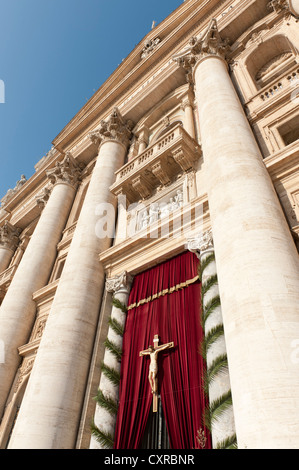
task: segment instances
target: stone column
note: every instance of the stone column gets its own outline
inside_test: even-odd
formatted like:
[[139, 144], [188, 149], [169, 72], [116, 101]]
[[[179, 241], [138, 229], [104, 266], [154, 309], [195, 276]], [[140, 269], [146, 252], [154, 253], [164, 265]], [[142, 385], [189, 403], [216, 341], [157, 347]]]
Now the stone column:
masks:
[[[122, 349], [123, 339], [122, 333], [125, 327], [126, 315], [122, 307], [126, 307], [133, 279], [126, 271], [120, 275], [106, 281], [106, 290], [113, 294], [114, 303], [112, 308], [105, 352], [103, 361], [104, 367], [101, 376], [99, 388], [100, 400], [106, 404], [109, 401], [114, 403], [114, 407], [107, 408], [107, 406], [101, 406], [97, 402], [94, 420], [95, 425], [102, 434], [114, 436], [117, 414], [116, 410], [118, 406], [119, 394], [119, 387], [111, 381], [105, 373], [106, 369], [112, 369], [118, 374], [120, 374], [121, 363], [119, 353]], [[103, 449], [107, 447], [97, 437], [97, 433], [93, 433], [90, 446], [91, 449]]]
[[0, 229], [0, 273], [7, 269], [19, 242], [19, 237], [21, 230], [15, 227], [6, 220], [4, 224]]
[[35, 362], [10, 443], [11, 448], [70, 449], [75, 447], [76, 439], [94, 342], [104, 284], [104, 272], [98, 258], [100, 253], [110, 247], [113, 234], [105, 233], [99, 229], [103, 219], [108, 225], [115, 222], [115, 198], [109, 190], [115, 179], [115, 173], [124, 163], [127, 147], [131, 133], [131, 122], [126, 124], [116, 108], [107, 122], [102, 122], [100, 128], [90, 136], [96, 142], [101, 142], [98, 156], [77, 224], [66, 261], [48, 318]]
[[[2, 415], [4, 406], [18, 367], [20, 360], [18, 348], [26, 343], [31, 332], [35, 316], [36, 307], [32, 297], [35, 291], [46, 285], [57, 255], [57, 244], [60, 240], [74, 198], [75, 188], [78, 178], [79, 170], [76, 164], [69, 155], [61, 163], [57, 163], [54, 169], [48, 172], [48, 176], [53, 185], [51, 196], [47, 187], [46, 196], [47, 201], [36, 227], [3, 301], [0, 310], [0, 339], [5, 347], [5, 362], [0, 365], [0, 415]], [[38, 203], [42, 204], [42, 196], [38, 198]]]
[[202, 287], [202, 320], [206, 341], [202, 353], [206, 356], [207, 372], [207, 377], [212, 377], [207, 384], [208, 393], [210, 408], [210, 420], [209, 427], [211, 431], [213, 448], [228, 448], [222, 445], [228, 442], [230, 446], [235, 444], [235, 427], [233, 409], [231, 402], [231, 388], [227, 363], [227, 353], [223, 328], [223, 322], [219, 292], [212, 231], [209, 230], [188, 241], [188, 250], [196, 254], [200, 262], [200, 268]]
[[184, 99], [181, 106], [185, 113], [184, 126], [186, 130], [193, 139], [195, 139], [195, 134], [194, 115], [192, 103], [190, 97], [186, 98], [188, 99]]
[[238, 448], [299, 448], [299, 415], [293, 411], [299, 409], [299, 364], [297, 351], [299, 335], [299, 275], [298, 254], [275, 191], [251, 129], [230, 78], [225, 57], [228, 43], [220, 38], [215, 19], [200, 39], [192, 38], [189, 47], [178, 60], [182, 65], [193, 69], [196, 99], [198, 104], [211, 221], [217, 265], [217, 269], [228, 358], [238, 444]]

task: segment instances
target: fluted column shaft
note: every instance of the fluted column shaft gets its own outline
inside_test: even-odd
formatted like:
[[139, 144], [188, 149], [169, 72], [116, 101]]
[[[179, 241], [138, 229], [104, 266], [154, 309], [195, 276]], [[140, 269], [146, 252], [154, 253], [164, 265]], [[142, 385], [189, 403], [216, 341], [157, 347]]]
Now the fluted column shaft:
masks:
[[238, 442], [239, 448], [299, 448], [299, 415], [293, 412], [299, 408], [299, 361], [294, 359], [294, 343], [299, 337], [299, 276], [298, 255], [276, 194], [254, 137], [228, 73], [227, 63], [222, 59], [226, 43], [221, 43], [214, 24], [202, 41], [192, 41], [192, 46], [197, 48], [197, 57], [194, 69], [195, 92], [198, 105], [209, 202], [227, 349]]
[[[115, 300], [119, 302], [121, 306], [113, 305], [111, 311], [111, 322], [116, 321], [119, 326], [124, 330], [126, 318], [126, 314], [121, 307], [125, 307], [127, 306], [132, 280], [132, 278], [126, 271], [120, 275], [106, 281], [106, 291], [112, 293]], [[100, 431], [106, 434], [114, 435], [117, 415], [97, 404], [94, 419], [94, 423]], [[100, 391], [106, 399], [110, 399], [117, 404], [119, 399], [119, 387], [110, 381], [108, 377], [102, 371], [99, 387]], [[106, 347], [103, 361], [105, 365], [119, 373], [120, 373], [121, 363], [119, 359]], [[111, 325], [108, 330], [107, 340], [118, 348], [118, 350], [122, 350], [123, 338]], [[93, 435], [91, 439], [90, 449], [103, 449], [106, 447]]]
[[70, 449], [75, 447], [76, 437], [89, 369], [99, 312], [104, 280], [103, 268], [98, 259], [99, 253], [111, 246], [111, 237], [101, 237], [96, 228], [99, 219], [98, 206], [105, 202], [113, 206], [115, 202], [109, 188], [114, 181], [115, 173], [124, 162], [126, 147], [115, 133], [115, 129], [122, 125], [120, 115], [115, 111], [111, 117], [108, 126], [103, 122], [100, 134], [104, 137], [94, 169], [67, 258], [47, 322], [12, 437], [10, 448]]
[[74, 198], [75, 190], [73, 185], [61, 179], [54, 185], [50, 196], [42, 212], [37, 225], [0, 308], [0, 338], [5, 347], [5, 362], [0, 365], [0, 411], [1, 415], [20, 361], [20, 357], [18, 353], [18, 348], [27, 342], [33, 326], [36, 308], [32, 296], [35, 291], [46, 285], [57, 255], [57, 244], [60, 240]]

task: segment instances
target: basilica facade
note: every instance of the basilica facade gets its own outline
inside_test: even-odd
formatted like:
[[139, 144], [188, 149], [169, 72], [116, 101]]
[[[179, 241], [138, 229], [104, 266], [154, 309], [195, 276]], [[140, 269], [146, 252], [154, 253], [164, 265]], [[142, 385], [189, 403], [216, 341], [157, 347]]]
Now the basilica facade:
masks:
[[148, 33], [53, 141], [51, 150], [35, 165], [35, 173], [27, 181], [24, 175], [0, 202], [0, 448], [5, 449], [210, 449], [298, 448], [299, 444], [299, 82], [299, 0], [187, 0]]

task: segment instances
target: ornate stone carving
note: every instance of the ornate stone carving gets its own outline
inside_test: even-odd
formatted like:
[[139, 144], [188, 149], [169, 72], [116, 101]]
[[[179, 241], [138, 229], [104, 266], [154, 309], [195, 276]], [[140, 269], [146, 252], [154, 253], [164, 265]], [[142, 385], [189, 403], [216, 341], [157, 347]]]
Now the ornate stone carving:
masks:
[[288, 10], [289, 8], [289, 4], [287, 0], [271, 0], [268, 4], [267, 6], [269, 10], [274, 10], [278, 13], [284, 10]]
[[230, 49], [228, 39], [223, 40], [219, 33], [216, 19], [212, 19], [208, 28], [205, 33], [198, 38], [196, 37], [192, 37], [189, 42], [189, 47], [177, 55], [173, 56], [173, 60], [186, 69], [188, 82], [192, 82], [192, 71], [197, 62], [205, 57], [212, 56], [217, 56], [225, 59]]
[[127, 147], [132, 136], [133, 124], [131, 120], [125, 121], [117, 108], [114, 108], [108, 120], [106, 121], [101, 121], [100, 127], [88, 135], [94, 144], [98, 145], [102, 142], [109, 140], [117, 141]]
[[138, 193], [142, 199], [146, 199], [151, 196], [151, 191], [149, 187], [147, 185], [145, 181], [142, 177], [142, 176], [139, 175], [133, 179], [132, 182], [132, 186]]
[[19, 179], [16, 184], [16, 185], [13, 189], [9, 189], [6, 194], [1, 200], [1, 206], [4, 207], [9, 201], [22, 187], [26, 182], [27, 180], [25, 176], [26, 175], [21, 175], [20, 181]]
[[161, 41], [159, 37], [158, 37], [154, 39], [149, 39], [144, 42], [144, 46], [142, 50], [141, 57], [143, 59], [149, 56], [154, 50]]
[[206, 251], [213, 250], [214, 248], [213, 240], [212, 231], [210, 228], [209, 230], [205, 232], [194, 238], [191, 238], [187, 240], [187, 249], [191, 252], [195, 253], [198, 258], [203, 255]]
[[120, 290], [123, 290], [130, 291], [133, 280], [133, 276], [132, 276], [126, 271], [125, 271], [119, 275], [112, 278], [106, 280], [106, 290], [111, 293], [114, 293]]
[[[136, 227], [138, 231], [148, 227], [158, 220], [161, 220], [171, 215], [171, 213], [178, 209], [183, 207], [184, 203], [183, 193], [181, 189], [177, 189], [175, 194], [166, 201], [161, 202], [153, 203], [147, 208], [139, 213], [137, 219], [137, 227]], [[130, 214], [127, 218], [129, 219]]]
[[49, 198], [51, 193], [51, 189], [49, 187], [45, 187], [36, 197], [36, 202], [39, 208], [42, 209], [44, 208]]
[[185, 153], [183, 149], [178, 149], [172, 152], [172, 157], [181, 168], [184, 172], [186, 172], [190, 170], [193, 166], [193, 163], [186, 152]]
[[19, 236], [21, 232], [21, 229], [15, 227], [7, 221], [6, 220], [4, 224], [0, 229], [0, 247], [2, 247], [15, 251], [16, 248], [19, 242]]
[[14, 391], [16, 394], [21, 385], [24, 379], [31, 371], [32, 370], [35, 358], [35, 357], [31, 358], [28, 358], [30, 359], [25, 358], [23, 363], [19, 370], [19, 375], [16, 382], [14, 390]]
[[151, 170], [152, 172], [155, 176], [160, 181], [163, 186], [165, 186], [171, 183], [171, 181], [166, 171], [164, 170], [162, 162], [159, 159], [153, 166], [152, 164]]
[[80, 167], [76, 161], [72, 156], [70, 152], [67, 152], [62, 162], [56, 162], [55, 167], [47, 172], [47, 175], [50, 181], [53, 185], [59, 183], [66, 183], [74, 187], [76, 186], [80, 178], [81, 171]]

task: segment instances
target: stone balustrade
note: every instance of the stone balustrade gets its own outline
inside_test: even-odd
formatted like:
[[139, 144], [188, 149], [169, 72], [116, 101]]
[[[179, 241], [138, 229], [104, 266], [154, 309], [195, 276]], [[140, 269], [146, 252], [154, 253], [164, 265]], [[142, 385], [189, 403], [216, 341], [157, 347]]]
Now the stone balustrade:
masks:
[[178, 174], [195, 169], [196, 163], [201, 155], [201, 149], [199, 145], [185, 130], [180, 124], [178, 124], [144, 151], [131, 160], [118, 171], [116, 173], [116, 180], [110, 189], [115, 195], [124, 194], [131, 203], [142, 199], [146, 199], [151, 196], [153, 190], [160, 186], [165, 186], [172, 183]]

